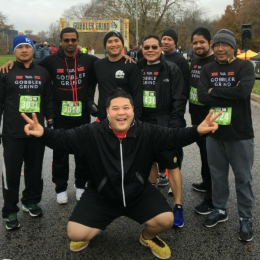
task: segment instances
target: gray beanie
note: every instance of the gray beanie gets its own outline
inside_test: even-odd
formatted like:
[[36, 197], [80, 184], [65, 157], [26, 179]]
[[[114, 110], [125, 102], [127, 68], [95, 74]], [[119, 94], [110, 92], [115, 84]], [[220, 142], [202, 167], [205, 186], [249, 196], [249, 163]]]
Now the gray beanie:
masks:
[[235, 50], [237, 49], [235, 37], [234, 33], [226, 29], [222, 29], [217, 32], [214, 37], [213, 40], [212, 48], [213, 48], [215, 44], [222, 42], [223, 43], [227, 43]]

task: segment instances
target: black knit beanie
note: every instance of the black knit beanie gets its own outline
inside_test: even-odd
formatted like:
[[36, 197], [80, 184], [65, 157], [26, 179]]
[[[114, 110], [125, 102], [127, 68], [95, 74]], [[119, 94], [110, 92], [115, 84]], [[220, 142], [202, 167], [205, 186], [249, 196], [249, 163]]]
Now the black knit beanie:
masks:
[[237, 49], [235, 37], [234, 33], [226, 29], [221, 29], [223, 30], [219, 30], [215, 35], [213, 39], [213, 42], [212, 47], [217, 43], [223, 42], [221, 43], [227, 43], [235, 50]]
[[164, 36], [168, 36], [172, 38], [174, 40], [176, 47], [178, 43], [178, 36], [176, 32], [172, 29], [169, 29], [167, 30], [164, 32], [163, 31], [162, 37]]
[[113, 36], [118, 37], [121, 41], [124, 47], [124, 40], [120, 32], [115, 31], [111, 31], [107, 33], [104, 37], [104, 42], [103, 40], [104, 46], [105, 47], [106, 47], [106, 43], [109, 38]]

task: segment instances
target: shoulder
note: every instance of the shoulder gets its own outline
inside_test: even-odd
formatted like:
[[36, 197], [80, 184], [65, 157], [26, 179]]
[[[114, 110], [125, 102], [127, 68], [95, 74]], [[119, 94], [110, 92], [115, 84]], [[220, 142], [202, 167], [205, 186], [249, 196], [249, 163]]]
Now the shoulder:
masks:
[[166, 68], [168, 68], [171, 72], [178, 73], [180, 70], [178, 66], [173, 62], [166, 60], [165, 59], [165, 64]]

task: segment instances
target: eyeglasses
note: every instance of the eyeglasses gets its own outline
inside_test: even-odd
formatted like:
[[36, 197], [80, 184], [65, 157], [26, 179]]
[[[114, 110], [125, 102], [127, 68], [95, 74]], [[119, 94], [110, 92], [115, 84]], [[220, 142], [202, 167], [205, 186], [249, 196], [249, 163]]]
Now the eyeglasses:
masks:
[[62, 40], [66, 43], [69, 43], [71, 41], [73, 43], [74, 43], [79, 39], [73, 38], [70, 39], [66, 38]]
[[160, 47], [158, 45], [154, 45], [150, 46], [151, 45], [146, 45], [142, 48], [145, 50], [150, 50], [151, 47], [153, 49], [151, 50], [156, 50]]

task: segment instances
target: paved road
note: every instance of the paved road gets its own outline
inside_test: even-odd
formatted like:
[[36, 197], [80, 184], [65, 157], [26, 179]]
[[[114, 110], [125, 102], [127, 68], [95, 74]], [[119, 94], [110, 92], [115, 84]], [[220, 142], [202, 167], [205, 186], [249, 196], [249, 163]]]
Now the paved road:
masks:
[[[41, 206], [44, 211], [43, 217], [36, 219], [31, 218], [28, 214], [20, 211], [18, 215], [21, 225], [20, 229], [9, 232], [4, 227], [4, 219], [0, 225], [0, 259], [25, 260], [81, 260], [85, 259], [96, 260], [140, 260], [156, 259], [147, 248], [143, 247], [137, 240], [143, 227], [129, 219], [123, 217], [118, 219], [92, 241], [86, 250], [77, 253], [69, 252], [69, 240], [66, 234], [66, 227], [67, 221], [76, 203], [72, 174], [74, 167], [73, 159], [71, 156], [71, 178], [68, 189], [69, 204], [61, 206], [56, 203], [56, 197], [51, 179], [51, 164], [52, 152], [47, 147], [45, 155], [43, 170], [44, 178], [44, 191]], [[191, 183], [200, 181], [200, 175], [199, 150], [195, 144], [189, 146], [184, 149], [185, 153], [183, 168], [183, 200], [185, 212], [185, 226], [180, 229], [173, 229], [161, 235], [172, 249], [172, 259], [184, 260], [191, 259], [229, 260], [238, 259], [260, 259], [260, 222], [259, 218], [260, 210], [259, 204], [260, 190], [260, 110], [259, 104], [253, 103], [252, 110], [255, 133], [255, 161], [253, 170], [254, 186], [253, 184], [256, 200], [256, 206], [254, 210], [254, 223], [255, 239], [249, 243], [243, 243], [238, 240], [238, 218], [236, 206], [236, 197], [234, 187], [234, 178], [231, 171], [230, 178], [230, 201], [229, 220], [209, 230], [202, 225], [203, 217], [194, 213], [194, 206], [201, 202], [203, 195], [191, 189]], [[168, 188], [166, 187], [160, 190], [166, 197], [170, 204], [173, 205], [173, 198], [167, 194]], [[0, 194], [0, 207], [3, 207], [3, 198]], [[21, 177], [21, 191], [23, 188], [23, 177]], [[186, 117], [189, 124], [189, 117], [186, 113]]]

